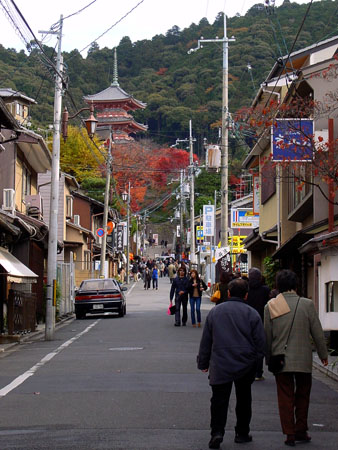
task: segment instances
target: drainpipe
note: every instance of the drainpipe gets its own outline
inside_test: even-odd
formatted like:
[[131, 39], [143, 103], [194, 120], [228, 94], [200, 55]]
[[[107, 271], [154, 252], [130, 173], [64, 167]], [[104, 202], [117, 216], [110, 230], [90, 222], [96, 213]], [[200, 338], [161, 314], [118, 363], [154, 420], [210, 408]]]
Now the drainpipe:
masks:
[[261, 234], [259, 234], [260, 238], [261, 238], [262, 242], [270, 243], [276, 245], [278, 245], [278, 241], [277, 243], [276, 241], [263, 238]]

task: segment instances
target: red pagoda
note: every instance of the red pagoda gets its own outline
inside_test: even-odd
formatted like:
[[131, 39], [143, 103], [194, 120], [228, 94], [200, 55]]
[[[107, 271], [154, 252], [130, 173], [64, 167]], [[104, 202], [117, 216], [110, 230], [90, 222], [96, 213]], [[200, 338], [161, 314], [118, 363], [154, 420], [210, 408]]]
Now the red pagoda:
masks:
[[113, 82], [108, 88], [96, 94], [85, 96], [84, 99], [88, 104], [93, 104], [96, 111], [97, 121], [97, 133], [104, 138], [105, 130], [112, 130], [112, 137], [115, 144], [133, 141], [133, 139], [129, 134], [141, 131], [146, 131], [148, 127], [135, 121], [133, 117], [128, 111], [134, 111], [138, 109], [144, 109], [146, 104], [137, 100], [131, 95], [127, 93], [119, 86], [118, 79], [116, 48], [114, 50], [114, 63]]

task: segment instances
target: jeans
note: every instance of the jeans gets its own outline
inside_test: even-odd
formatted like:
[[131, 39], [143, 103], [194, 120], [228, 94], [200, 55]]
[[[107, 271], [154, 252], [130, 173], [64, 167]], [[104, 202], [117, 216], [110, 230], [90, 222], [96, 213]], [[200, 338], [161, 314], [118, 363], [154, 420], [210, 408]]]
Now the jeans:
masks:
[[211, 412], [211, 434], [220, 433], [223, 435], [225, 429], [230, 396], [233, 382], [235, 384], [236, 398], [236, 409], [235, 407], [237, 421], [236, 423], [235, 430], [237, 434], [247, 436], [250, 430], [250, 424], [252, 413], [251, 404], [252, 406], [251, 385], [254, 381], [256, 370], [256, 366], [245, 375], [241, 378], [224, 384], [216, 385], [212, 385]]
[[199, 297], [190, 297], [190, 301], [191, 313], [191, 320], [193, 325], [196, 324], [195, 315], [195, 308], [196, 310], [197, 318], [197, 322], [200, 323], [201, 323], [201, 313], [200, 309], [201, 305], [201, 298]]
[[153, 289], [156, 288], [157, 290], [158, 286], [158, 279], [157, 278], [153, 278], [152, 281], [153, 285]]
[[180, 318], [180, 314], [181, 304], [182, 306], [183, 311], [182, 318], [182, 323], [186, 323], [187, 321], [187, 309], [188, 299], [187, 295], [180, 295], [182, 296], [177, 296], [175, 300], [176, 309], [175, 314], [175, 320], [176, 324], [180, 324], [181, 322]]

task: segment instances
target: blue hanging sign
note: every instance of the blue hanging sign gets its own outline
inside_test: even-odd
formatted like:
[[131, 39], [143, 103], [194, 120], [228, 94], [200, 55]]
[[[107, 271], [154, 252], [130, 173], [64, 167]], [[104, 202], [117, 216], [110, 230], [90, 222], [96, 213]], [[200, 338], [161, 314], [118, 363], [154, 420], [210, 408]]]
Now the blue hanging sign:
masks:
[[279, 162], [288, 161], [305, 162], [303, 161], [311, 162], [313, 158], [313, 143], [314, 131], [313, 120], [307, 119], [275, 119], [271, 132], [272, 152], [272, 160]]

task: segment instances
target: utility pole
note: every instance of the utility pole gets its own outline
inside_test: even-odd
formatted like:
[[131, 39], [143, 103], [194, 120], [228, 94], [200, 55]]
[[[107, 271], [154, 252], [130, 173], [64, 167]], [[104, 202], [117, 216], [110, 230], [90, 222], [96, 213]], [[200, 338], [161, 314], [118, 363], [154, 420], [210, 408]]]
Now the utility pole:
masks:
[[60, 151], [60, 128], [62, 108], [62, 80], [61, 75], [62, 62], [61, 45], [62, 35], [63, 17], [61, 14], [60, 19], [58, 32], [48, 32], [46, 33], [57, 34], [58, 46], [56, 65], [57, 72], [55, 76], [54, 115], [53, 149], [52, 154], [51, 186], [50, 203], [49, 231], [48, 242], [47, 277], [46, 310], [45, 337], [46, 340], [53, 340], [54, 336], [55, 324], [56, 294], [57, 264], [57, 236], [58, 214], [59, 192]]
[[128, 187], [128, 191], [127, 210], [127, 274], [126, 281], [128, 285], [129, 283], [129, 279], [130, 259], [129, 255], [130, 251], [130, 182], [129, 180]]
[[100, 261], [100, 278], [104, 278], [105, 276], [106, 247], [107, 241], [107, 227], [109, 207], [110, 180], [110, 178], [112, 159], [111, 151], [112, 145], [112, 139], [113, 135], [112, 130], [110, 127], [109, 139], [107, 160], [106, 171], [106, 181], [105, 188], [104, 205], [103, 224], [104, 234], [102, 238], [101, 250]]
[[194, 206], [194, 172], [193, 149], [192, 124], [192, 121], [190, 119], [189, 124], [189, 146], [190, 154], [189, 152], [190, 160], [190, 217], [190, 255], [191, 261], [194, 265], [195, 261], [195, 226], [194, 221], [195, 223]]
[[[176, 139], [176, 143], [170, 147], [175, 147], [181, 142], [189, 142], [189, 165], [190, 187], [190, 224], [191, 234], [190, 241], [191, 239], [190, 250], [191, 262], [195, 263], [196, 254], [195, 241], [195, 232], [194, 223], [195, 219], [194, 214], [194, 173], [193, 150], [193, 142], [197, 141], [192, 136], [192, 120], [189, 120], [189, 139]], [[182, 209], [182, 185], [183, 183], [181, 178], [181, 185], [180, 196], [181, 200], [180, 205], [180, 214], [183, 218]], [[182, 218], [181, 220], [181, 241], [183, 242], [183, 234], [182, 222]], [[185, 197], [183, 210], [185, 211]], [[182, 248], [183, 244], [182, 242]]]
[[181, 257], [182, 257], [184, 241], [184, 231], [183, 226], [184, 228], [183, 214], [184, 216], [183, 197], [184, 194], [183, 189], [183, 169], [181, 169], [180, 172], [180, 233], [181, 253]]
[[226, 16], [224, 12], [224, 35], [223, 39], [199, 39], [197, 48], [188, 50], [189, 54], [203, 47], [203, 43], [216, 43], [223, 42], [223, 79], [222, 102], [222, 133], [221, 156], [221, 233], [221, 246], [225, 248], [228, 244], [228, 235], [229, 231], [228, 220], [228, 121], [229, 117], [228, 106], [228, 43], [235, 40], [233, 37], [229, 39], [227, 36], [226, 21]]

